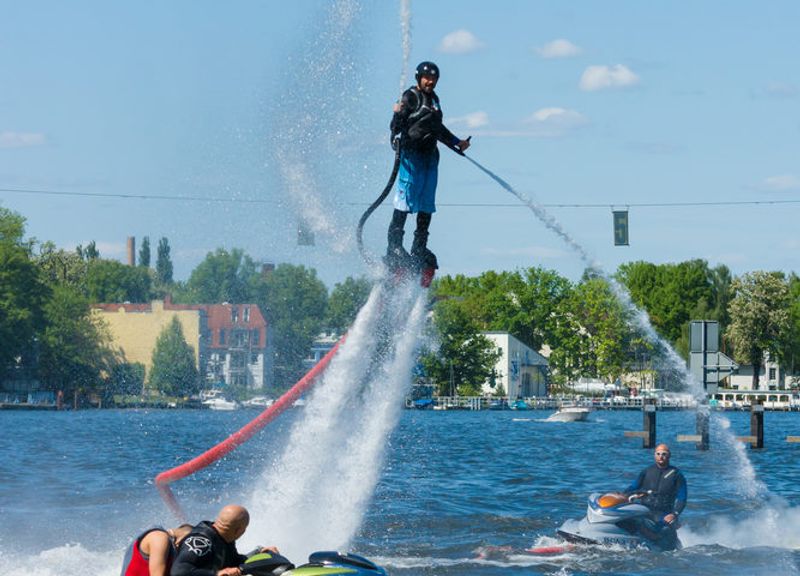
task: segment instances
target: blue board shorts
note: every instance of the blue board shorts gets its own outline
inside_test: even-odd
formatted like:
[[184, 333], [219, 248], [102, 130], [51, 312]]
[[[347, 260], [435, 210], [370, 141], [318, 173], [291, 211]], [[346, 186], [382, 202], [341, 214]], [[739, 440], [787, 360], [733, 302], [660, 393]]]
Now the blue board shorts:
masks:
[[402, 150], [398, 179], [398, 185], [394, 200], [394, 206], [397, 210], [414, 213], [421, 212], [432, 213], [436, 211], [435, 204], [435, 197], [438, 178], [438, 171], [439, 153], [437, 149], [430, 153], [422, 153], [412, 150]]

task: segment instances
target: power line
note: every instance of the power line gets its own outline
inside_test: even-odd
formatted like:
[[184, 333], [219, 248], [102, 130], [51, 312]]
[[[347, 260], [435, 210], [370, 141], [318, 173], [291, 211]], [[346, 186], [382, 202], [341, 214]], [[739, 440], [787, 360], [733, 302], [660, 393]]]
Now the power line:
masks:
[[[12, 188], [0, 188], [0, 192], [34, 195], [72, 196], [81, 197], [114, 198], [142, 200], [176, 201], [193, 202], [212, 202], [254, 204], [275, 204], [274, 200], [248, 198], [163, 195], [154, 194], [150, 195], [139, 194], [76, 192]], [[544, 203], [540, 205], [545, 208], [561, 208], [588, 209], [621, 207], [632, 208], [702, 207], [709, 206], [743, 206], [800, 204], [800, 199], [784, 199], [782, 200], [770, 200], [667, 202], [635, 202], [603, 203]], [[528, 208], [524, 203], [453, 203], [437, 202], [439, 206], [454, 207], [483, 208]], [[349, 202], [350, 206], [366, 206], [370, 203]]]

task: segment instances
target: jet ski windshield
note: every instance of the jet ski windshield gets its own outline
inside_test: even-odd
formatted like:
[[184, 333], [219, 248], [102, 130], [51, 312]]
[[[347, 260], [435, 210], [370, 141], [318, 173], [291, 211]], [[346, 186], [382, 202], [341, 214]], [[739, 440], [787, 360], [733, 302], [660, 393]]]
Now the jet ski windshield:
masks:
[[629, 502], [627, 497], [623, 494], [617, 493], [608, 493], [597, 498], [597, 505], [601, 508], [610, 508], [625, 504]]

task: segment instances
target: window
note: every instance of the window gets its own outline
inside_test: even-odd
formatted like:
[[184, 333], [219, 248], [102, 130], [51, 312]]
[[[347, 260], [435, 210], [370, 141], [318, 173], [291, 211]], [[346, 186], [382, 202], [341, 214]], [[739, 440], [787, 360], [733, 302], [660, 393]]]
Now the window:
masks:
[[219, 344], [221, 345], [225, 345], [225, 340], [226, 334], [224, 329], [220, 329], [219, 334]]
[[234, 306], [232, 306], [231, 311], [231, 322], [235, 324], [236, 323], [238, 322], [238, 309]]
[[243, 320], [245, 323], [249, 322], [250, 318], [250, 308], [248, 307], [244, 307], [243, 310]]
[[770, 368], [769, 369], [769, 376], [768, 378], [771, 382], [772, 381], [776, 380], [776, 368], [772, 367]]
[[260, 333], [258, 329], [252, 331], [252, 333], [251, 342], [254, 347], [259, 347], [260, 345]]

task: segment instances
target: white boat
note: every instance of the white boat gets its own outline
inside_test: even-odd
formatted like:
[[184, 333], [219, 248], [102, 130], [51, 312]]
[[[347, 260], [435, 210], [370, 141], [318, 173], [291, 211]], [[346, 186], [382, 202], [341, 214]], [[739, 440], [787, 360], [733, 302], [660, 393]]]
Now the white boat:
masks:
[[567, 422], [586, 421], [591, 410], [590, 408], [581, 406], [562, 406], [554, 413], [547, 418], [547, 421], [562, 422]]
[[274, 404], [275, 400], [264, 396], [256, 396], [247, 400], [242, 403], [243, 407], [252, 408], [265, 408], [270, 406]]
[[240, 406], [237, 402], [228, 400], [222, 397], [215, 397], [203, 401], [202, 404], [208, 408], [214, 410], [227, 411], [237, 410]]

